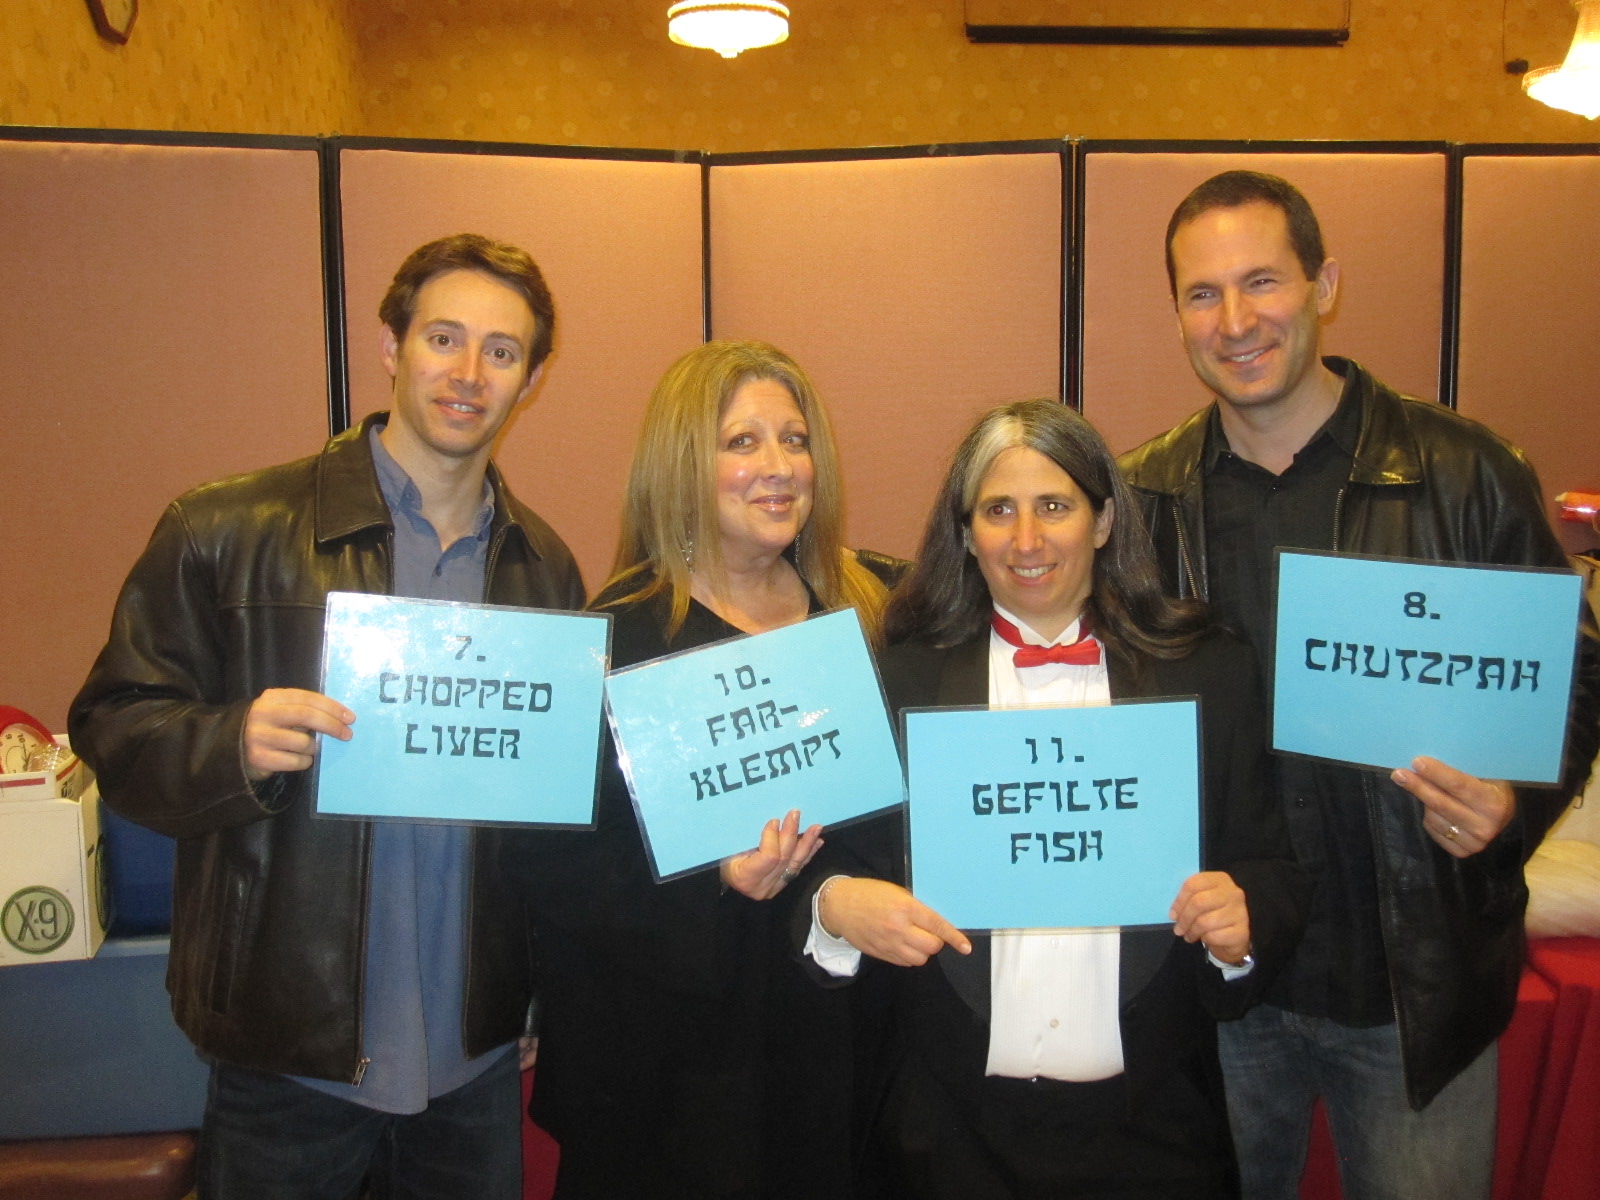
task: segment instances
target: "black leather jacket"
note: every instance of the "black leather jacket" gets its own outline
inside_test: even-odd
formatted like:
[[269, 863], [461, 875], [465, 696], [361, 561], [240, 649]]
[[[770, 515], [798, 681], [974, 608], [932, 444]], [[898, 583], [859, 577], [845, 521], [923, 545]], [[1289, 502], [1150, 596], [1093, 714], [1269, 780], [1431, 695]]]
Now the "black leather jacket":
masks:
[[[1527, 898], [1521, 867], [1570, 798], [1582, 790], [1600, 740], [1600, 648], [1590, 628], [1583, 635], [1560, 789], [1517, 789], [1517, 816], [1493, 845], [1461, 861], [1441, 851], [1423, 829], [1418, 802], [1379, 772], [1362, 773], [1378, 878], [1380, 915], [1410, 1102], [1419, 1109], [1505, 1029], [1514, 1008], [1524, 953], [1523, 916]], [[1324, 361], [1359, 398], [1362, 420], [1351, 475], [1336, 500], [1333, 549], [1346, 552], [1468, 563], [1564, 568], [1567, 562], [1547, 523], [1536, 477], [1521, 453], [1483, 427], [1438, 404], [1400, 396], [1351, 361], [1328, 357]], [[1209, 407], [1123, 457], [1120, 463], [1137, 494], [1169, 589], [1186, 596], [1207, 597], [1203, 460]]]
[[[108, 641], [69, 713], [73, 745], [98, 774], [103, 796], [115, 811], [178, 840], [171, 953], [167, 982], [177, 1023], [204, 1054], [257, 1070], [352, 1081], [360, 1074], [362, 993], [371, 826], [367, 822], [314, 818], [309, 772], [283, 773], [254, 786], [245, 775], [241, 744], [243, 720], [251, 701], [266, 687], [319, 687], [324, 597], [330, 589], [385, 594], [391, 589], [392, 521], [377, 481], [366, 436], [378, 414], [329, 442], [320, 455], [196, 488], [169, 505], [119, 596]], [[475, 1056], [518, 1036], [533, 988], [530, 945], [521, 898], [502, 879], [504, 845], [516, 833], [480, 829], [473, 838], [462, 1038], [466, 1054]], [[585, 595], [571, 553], [547, 525], [512, 496], [491, 466], [494, 507], [483, 597], [487, 602], [554, 609], [580, 609]]]

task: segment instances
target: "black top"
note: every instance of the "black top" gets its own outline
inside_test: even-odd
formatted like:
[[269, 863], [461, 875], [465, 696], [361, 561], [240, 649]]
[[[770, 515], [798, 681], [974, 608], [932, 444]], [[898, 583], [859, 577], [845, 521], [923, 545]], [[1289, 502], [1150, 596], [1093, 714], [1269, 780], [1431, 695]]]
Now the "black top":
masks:
[[[1269, 1002], [1298, 1013], [1329, 1018], [1350, 1026], [1374, 1026], [1394, 1020], [1386, 958], [1381, 935], [1373, 849], [1359, 769], [1286, 756], [1275, 758], [1275, 781], [1298, 859], [1316, 883], [1310, 918], [1297, 954], [1266, 995]], [[1205, 512], [1211, 602], [1218, 621], [1251, 643], [1263, 665], [1273, 661], [1277, 547], [1327, 551], [1337, 548], [1338, 517], [1359, 434], [1360, 407], [1347, 386], [1335, 413], [1278, 476], [1232, 452], [1215, 409], [1207, 430]]]
[[[850, 1050], [848, 996], [814, 987], [780, 936], [799, 888], [762, 903], [723, 888], [715, 867], [656, 884], [612, 740], [607, 735], [595, 832], [544, 832], [528, 878], [541, 945], [541, 1042], [532, 1114], [562, 1144], [559, 1195], [623, 1200], [629, 1197], [849, 1197]], [[665, 637], [670, 600], [664, 595], [607, 611], [613, 613], [612, 666], [623, 667], [733, 637], [741, 632], [695, 601], [675, 637]]]

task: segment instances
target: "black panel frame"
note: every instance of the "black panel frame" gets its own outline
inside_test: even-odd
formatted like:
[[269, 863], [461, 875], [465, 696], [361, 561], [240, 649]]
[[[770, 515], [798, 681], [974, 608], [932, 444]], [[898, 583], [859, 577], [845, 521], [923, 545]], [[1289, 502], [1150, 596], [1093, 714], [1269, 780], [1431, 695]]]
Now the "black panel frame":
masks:
[[967, 39], [974, 44], [1102, 45], [1149, 46], [1340, 48], [1348, 42], [1350, 27], [1277, 29], [1242, 27], [1207, 27], [1006, 25], [965, 23]]
[[1085, 154], [1082, 141], [1074, 141], [1062, 159], [1063, 181], [1062, 243], [1061, 366], [1060, 398], [1081, 415], [1083, 411], [1082, 374], [1083, 370], [1082, 353], [1085, 317], [1083, 257], [1084, 223]]
[[318, 148], [321, 173], [320, 209], [323, 264], [323, 278], [328, 399], [328, 428], [330, 438], [348, 429], [350, 422], [347, 311], [344, 298], [345, 273], [340, 154], [339, 146], [325, 142]]
[[708, 341], [712, 335], [711, 263], [710, 258], [710, 171], [715, 168], [755, 165], [870, 161], [1025, 154], [1053, 154], [1059, 156], [1062, 170], [1061, 259], [1057, 290], [1060, 297], [1060, 327], [1058, 335], [1058, 384], [1062, 400], [1082, 410], [1077, 384], [1081, 370], [1076, 349], [1082, 337], [1074, 337], [1074, 329], [1081, 331], [1081, 313], [1068, 299], [1073, 295], [1072, 282], [1079, 267], [1076, 236], [1082, 233], [1076, 213], [1079, 206], [1072, 189], [1081, 172], [1081, 156], [1076, 139], [1055, 138], [783, 151], [709, 153], [704, 157], [703, 236], [707, 247], [705, 273], [705, 335]]
[[1479, 143], [1450, 145], [1447, 183], [1446, 250], [1446, 318], [1440, 352], [1440, 400], [1455, 410], [1458, 406], [1461, 336], [1461, 283], [1465, 197], [1465, 164], [1468, 159], [1478, 157], [1600, 157], [1600, 142], [1594, 143]]
[[54, 142], [120, 145], [140, 145], [207, 148], [317, 150], [323, 139], [312, 136], [189, 132], [180, 131], [8, 125], [0, 124], [0, 141]]
[[[1455, 405], [1455, 365], [1459, 355], [1459, 253], [1460, 172], [1456, 157], [1461, 147], [1446, 141], [1374, 140], [1321, 141], [1293, 140], [1210, 140], [1083, 139], [1078, 144], [1084, 157], [1081, 176], [1086, 179], [1089, 155], [1105, 153], [1179, 153], [1244, 155], [1255, 154], [1407, 154], [1443, 156], [1446, 166], [1446, 215], [1441, 234], [1444, 240], [1439, 381], [1439, 401], [1452, 409]], [[1078, 377], [1074, 385], [1080, 397], [1082, 388], [1082, 325], [1077, 330]], [[1084, 197], [1081, 181], [1076, 201], [1081, 240]], [[1081, 245], [1076, 304], [1083, 306]]]
[[702, 308], [704, 329], [710, 329], [709, 238], [704, 167], [707, 156], [700, 151], [594, 147], [512, 142], [343, 136], [320, 139], [324, 172], [323, 230], [329, 365], [329, 409], [330, 437], [349, 427], [350, 417], [346, 332], [348, 323], [340, 183], [340, 161], [344, 151], [388, 151], [412, 153], [696, 164], [702, 164]]
[[711, 284], [710, 173], [713, 168], [747, 165], [1053, 152], [1061, 157], [1062, 181], [1061, 327], [1059, 339], [1061, 399], [1082, 411], [1084, 311], [1084, 192], [1090, 155], [1105, 153], [1338, 154], [1443, 154], [1446, 162], [1443, 304], [1439, 372], [1440, 402], [1455, 407], [1460, 345], [1460, 261], [1465, 159], [1482, 156], [1521, 157], [1600, 156], [1600, 143], [1471, 143], [1387, 140], [1357, 141], [1114, 139], [1061, 138], [778, 151], [718, 153], [682, 149], [614, 148], [511, 142], [373, 137], [320, 137], [155, 130], [0, 126], [0, 141], [48, 142], [313, 151], [319, 155], [325, 339], [327, 355], [329, 433], [336, 434], [349, 425], [340, 156], [344, 149], [653, 162], [697, 163], [701, 166], [702, 334], [709, 340], [714, 325]]
[[795, 163], [811, 163], [945, 157], [965, 157], [1004, 154], [1061, 153], [1072, 143], [1070, 138], [1052, 138], [956, 143], [943, 143], [802, 150], [709, 153], [704, 157], [710, 167]]
[[[327, 404], [330, 437], [348, 425], [343, 309], [332, 306], [331, 280], [342, 277], [342, 243], [336, 227], [330, 240], [329, 205], [338, 213], [337, 170], [329, 180], [327, 139], [310, 136], [189, 132], [158, 130], [0, 126], [0, 141], [198, 148], [283, 150], [311, 152], [318, 156], [325, 344], [326, 348]], [[335, 424], [342, 412], [342, 423]]]

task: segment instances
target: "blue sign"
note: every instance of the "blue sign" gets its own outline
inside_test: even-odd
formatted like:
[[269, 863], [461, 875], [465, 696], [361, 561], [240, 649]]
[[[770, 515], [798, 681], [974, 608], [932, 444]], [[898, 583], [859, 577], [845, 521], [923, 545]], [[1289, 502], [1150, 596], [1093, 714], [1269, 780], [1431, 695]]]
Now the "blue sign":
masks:
[[593, 827], [605, 671], [609, 652], [610, 618], [605, 616], [337, 592], [326, 597], [322, 691], [358, 714], [349, 743], [323, 737], [316, 764], [318, 813], [376, 818], [410, 818], [469, 823], [513, 823], [573, 827]]
[[1395, 769], [1424, 754], [1477, 777], [1553, 784], [1559, 780], [1575, 654], [1582, 581], [1570, 572], [1441, 564], [1280, 550], [1273, 694], [1274, 750], [1380, 768]]
[[657, 879], [666, 880], [755, 847], [765, 822], [798, 808], [804, 824], [832, 826], [898, 805], [904, 800], [900, 765], [877, 674], [854, 610], [842, 609], [759, 635], [739, 637], [613, 672], [606, 682], [607, 705], [620, 759]]
[[913, 893], [960, 928], [973, 930], [1163, 924], [1184, 880], [1199, 870], [1198, 702], [1182, 699], [1064, 708], [908, 710], [905, 714], [910, 874]]

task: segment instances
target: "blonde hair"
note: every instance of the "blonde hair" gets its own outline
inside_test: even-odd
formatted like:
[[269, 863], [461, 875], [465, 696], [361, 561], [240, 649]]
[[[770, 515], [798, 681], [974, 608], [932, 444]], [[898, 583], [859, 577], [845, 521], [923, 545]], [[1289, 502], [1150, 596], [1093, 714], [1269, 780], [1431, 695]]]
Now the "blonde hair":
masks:
[[715, 582], [723, 572], [715, 490], [721, 419], [736, 391], [748, 381], [776, 381], [791, 393], [807, 427], [814, 473], [813, 502], [795, 557], [796, 570], [826, 608], [854, 606], [870, 638], [877, 640], [887, 593], [883, 584], [842, 546], [843, 510], [840, 467], [829, 420], [811, 381], [790, 356], [765, 342], [716, 340], [690, 351], [671, 366], [653, 390], [630, 469], [621, 534], [612, 573], [595, 605], [612, 608], [668, 592], [672, 600], [666, 632], [669, 639], [681, 629], [688, 610], [692, 569]]

